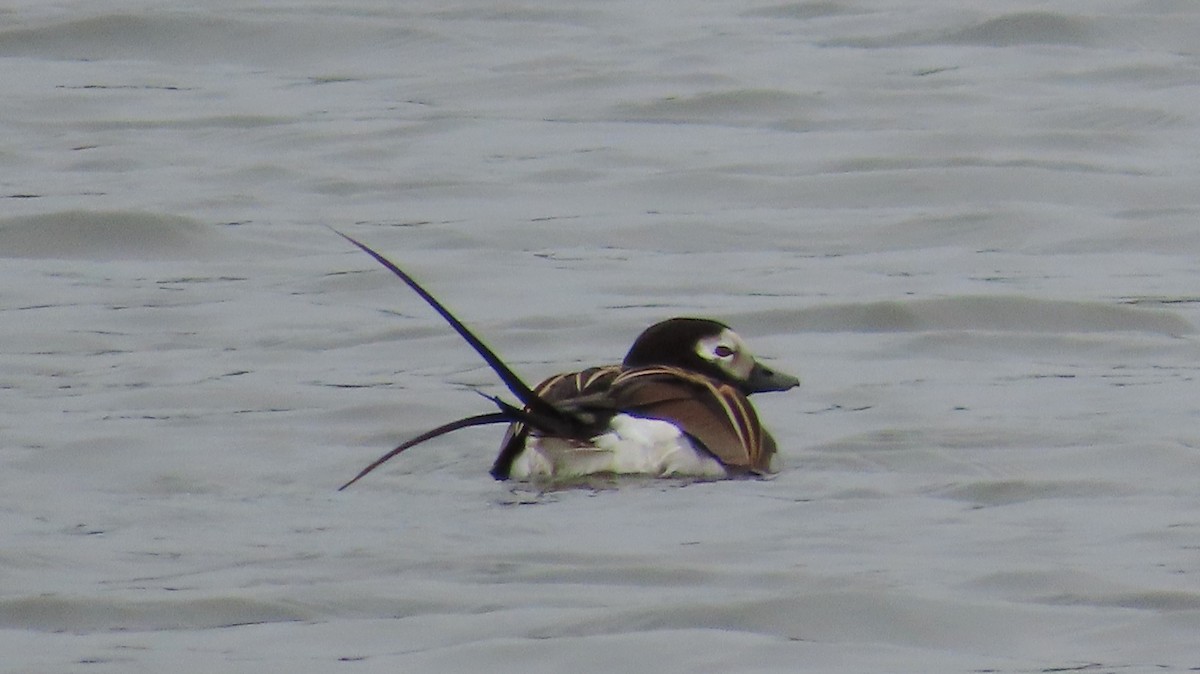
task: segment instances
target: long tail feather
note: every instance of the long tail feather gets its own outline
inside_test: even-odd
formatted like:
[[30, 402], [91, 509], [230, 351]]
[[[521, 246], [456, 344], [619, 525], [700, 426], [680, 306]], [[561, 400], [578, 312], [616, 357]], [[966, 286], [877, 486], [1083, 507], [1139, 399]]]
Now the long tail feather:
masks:
[[554, 424], [557, 430], [566, 432], [578, 426], [578, 422], [572, 417], [540, 397], [489, 348], [445, 307], [405, 272], [381, 254], [353, 238], [335, 229], [334, 232], [369, 255], [402, 280], [446, 320], [449, 324], [485, 361], [501, 379], [507, 388], [545, 424]]
[[487, 394], [480, 391], [475, 391], [481, 396], [495, 404], [500, 410], [512, 423], [523, 423], [538, 430], [552, 434], [556, 432], [558, 425], [552, 420], [547, 421], [528, 410], [517, 407], [503, 400], [496, 396]]
[[493, 412], [464, 418], [440, 426], [408, 440], [382, 456], [362, 470], [352, 479], [340, 487], [338, 491], [344, 490], [389, 460], [407, 449], [442, 435], [464, 428], [483, 425], [512, 422], [511, 414], [504, 412]]

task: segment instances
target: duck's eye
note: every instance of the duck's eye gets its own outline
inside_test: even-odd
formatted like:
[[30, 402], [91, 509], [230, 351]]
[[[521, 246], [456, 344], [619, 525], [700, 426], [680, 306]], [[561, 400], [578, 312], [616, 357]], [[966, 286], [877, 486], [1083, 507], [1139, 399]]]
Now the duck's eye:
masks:
[[734, 350], [730, 347], [726, 345], [718, 345], [714, 350], [715, 355], [720, 358], [725, 358], [730, 356], [734, 354]]

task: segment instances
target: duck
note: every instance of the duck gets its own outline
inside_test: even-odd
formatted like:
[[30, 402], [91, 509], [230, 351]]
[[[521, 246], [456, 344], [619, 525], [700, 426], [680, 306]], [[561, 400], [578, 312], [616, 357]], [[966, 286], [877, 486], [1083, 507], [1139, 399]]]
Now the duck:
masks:
[[708, 318], [676, 317], [652, 325], [639, 335], [621, 363], [550, 376], [532, 389], [537, 395], [555, 405], [608, 419], [600, 433], [583, 439], [548, 435], [520, 421], [510, 424], [490, 473], [495, 479], [548, 480], [577, 478], [592, 474], [644, 474], [662, 477], [691, 477], [717, 479], [739, 474], [770, 475], [777, 444], [762, 424], [747, 396], [757, 393], [788, 390], [799, 385], [799, 378], [770, 368], [754, 357], [743, 339], [725, 323]]
[[531, 387], [425, 288], [388, 258], [356, 239], [334, 229], [337, 234], [382, 264], [420, 296], [479, 354], [520, 403], [516, 404], [482, 393], [498, 410], [454, 420], [412, 438], [375, 460], [338, 489], [346, 489], [403, 451], [455, 430], [489, 424], [508, 425], [490, 473], [494, 479], [544, 483], [561, 483], [597, 475], [641, 475], [664, 478], [718, 479], [772, 475], [777, 445], [758, 417], [749, 395], [790, 390], [801, 383], [797, 377], [772, 369], [755, 358], [743, 339], [725, 323], [709, 318], [677, 317], [657, 322], [640, 333], [621, 362], [556, 374]]

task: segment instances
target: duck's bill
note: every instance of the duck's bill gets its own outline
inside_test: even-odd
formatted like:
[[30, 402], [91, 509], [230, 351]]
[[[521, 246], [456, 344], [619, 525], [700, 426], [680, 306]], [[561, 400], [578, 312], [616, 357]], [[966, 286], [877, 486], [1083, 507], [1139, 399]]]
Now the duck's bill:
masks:
[[785, 391], [798, 386], [801, 382], [797, 377], [770, 369], [756, 362], [747, 380], [743, 386], [744, 392], [748, 394], [764, 392]]

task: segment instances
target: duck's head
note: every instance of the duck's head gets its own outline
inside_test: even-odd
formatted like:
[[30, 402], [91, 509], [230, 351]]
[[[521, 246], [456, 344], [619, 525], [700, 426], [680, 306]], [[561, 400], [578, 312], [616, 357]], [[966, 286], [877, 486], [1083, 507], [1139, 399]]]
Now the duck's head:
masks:
[[756, 360], [739, 335], [726, 325], [715, 320], [695, 318], [672, 318], [653, 325], [645, 330], [635, 341], [622, 364], [627, 367], [662, 365], [674, 366], [705, 374], [736, 386], [745, 394], [773, 391], [784, 391], [800, 385], [797, 377], [776, 371], [765, 366]]

